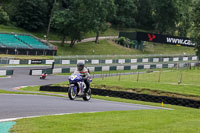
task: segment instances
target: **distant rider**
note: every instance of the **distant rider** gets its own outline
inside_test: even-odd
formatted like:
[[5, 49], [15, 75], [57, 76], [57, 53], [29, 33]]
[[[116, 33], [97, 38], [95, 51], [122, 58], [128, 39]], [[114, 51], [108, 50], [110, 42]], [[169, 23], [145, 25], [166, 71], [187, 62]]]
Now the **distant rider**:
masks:
[[82, 75], [85, 85], [86, 83], [86, 88], [85, 92], [87, 92], [89, 90], [90, 86], [89, 78], [90, 79], [91, 78], [89, 72], [89, 71], [85, 66], [83, 62], [79, 62], [78, 64], [77, 62], [77, 68], [74, 72], [74, 74], [80, 74], [81, 77]]
[[45, 73], [44, 73], [40, 76], [45, 77], [48, 75]]

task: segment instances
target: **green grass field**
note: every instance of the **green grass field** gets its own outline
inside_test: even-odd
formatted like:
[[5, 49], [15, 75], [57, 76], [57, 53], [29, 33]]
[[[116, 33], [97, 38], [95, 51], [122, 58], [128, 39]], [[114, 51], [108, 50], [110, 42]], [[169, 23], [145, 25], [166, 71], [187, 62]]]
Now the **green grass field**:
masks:
[[[169, 105], [164, 106], [175, 110], [149, 110], [127, 111], [101, 112], [97, 113], [92, 113], [76, 114], [57, 116], [47, 116], [36, 118], [25, 119], [17, 120], [17, 123], [10, 131], [14, 133], [49, 133], [53, 132], [60, 133], [67, 133], [65, 132], [74, 133], [189, 133], [187, 132], [194, 133], [200, 133], [200, 126], [199, 128], [200, 121], [200, 110]], [[117, 98], [103, 97], [98, 96], [97, 98], [115, 101], [121, 101], [129, 103], [135, 103], [151, 105], [160, 106], [160, 104], [141, 102], [130, 100], [121, 99]]]
[[[134, 91], [133, 87], [134, 88], [138, 89], [138, 91], [144, 89], [144, 92], [142, 93], [148, 93], [150, 92], [145, 92], [146, 90], [145, 89], [156, 90], [167, 92], [178, 93], [178, 94], [189, 95], [200, 96], [200, 69], [196, 69], [188, 70], [184, 69], [176, 70], [175, 69], [169, 70], [170, 69], [151, 73], [139, 74], [124, 76], [106, 77], [93, 79], [92, 86], [95, 87], [101, 87], [106, 88], [123, 90], [130, 91]], [[181, 84], [177, 83], [181, 82]]]
[[118, 45], [112, 41], [106, 40], [101, 40], [99, 44], [95, 44], [94, 42], [90, 42], [77, 44], [72, 48], [71, 49], [67, 43], [63, 48], [60, 44], [55, 44], [58, 48], [58, 56], [77, 55], [131, 55], [150, 54], [167, 54], [169, 55], [174, 54], [178, 54], [183, 55], [184, 53], [187, 54], [195, 54], [195, 52], [194, 48], [189, 47], [177, 46], [172, 45], [156, 44], [147, 44], [143, 52], [139, 50], [126, 48], [119, 45]]
[[[125, 48], [121, 46], [117, 45], [111, 41], [105, 40], [101, 40], [99, 44], [96, 44], [93, 42], [84, 43], [76, 44], [75, 45], [73, 48], [70, 48], [69, 45], [65, 45], [65, 47], [63, 47], [59, 44], [55, 44], [57, 47], [58, 45], [58, 55], [63, 55], [61, 56], [68, 55], [117, 55], [124, 54], [129, 55], [136, 54], [140, 54], [142, 53], [138, 50], [134, 50]], [[94, 54], [93, 52], [94, 49]]]
[[[147, 73], [142, 73], [131, 75], [122, 75], [119, 73], [130, 72], [134, 73], [141, 72], [145, 72], [148, 70], [132, 71], [122, 71], [100, 72], [92, 72], [91, 75], [93, 78], [93, 74], [102, 74], [101, 78], [94, 78], [92, 83], [91, 84], [92, 87], [97, 88], [102, 88], [115, 90], [126, 91], [134, 92], [138, 93], [147, 94], [159, 95], [158, 93], [169, 93], [176, 93], [185, 96], [189, 97], [193, 97], [193, 96], [199, 99], [200, 99], [200, 69], [198, 68], [192, 68], [191, 70], [189, 69], [162, 69], [152, 70], [154, 69], [150, 70], [155, 72]], [[68, 81], [65, 82], [57, 84], [54, 85], [58, 86], [68, 86]], [[108, 76], [113, 73], [117, 73], [118, 75], [119, 76], [109, 77]], [[60, 74], [63, 75], [71, 75], [69, 74]], [[167, 94], [162, 94], [165, 95], [169, 95]], [[154, 92], [157, 91], [159, 92]]]

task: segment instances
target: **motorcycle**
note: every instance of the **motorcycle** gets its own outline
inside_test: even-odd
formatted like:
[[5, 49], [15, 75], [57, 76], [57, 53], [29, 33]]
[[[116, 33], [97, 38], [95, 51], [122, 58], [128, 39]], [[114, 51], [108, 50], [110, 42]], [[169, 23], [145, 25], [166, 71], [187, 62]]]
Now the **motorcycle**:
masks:
[[[70, 100], [74, 100], [77, 97], [81, 97], [84, 99], [82, 100], [89, 101], [91, 98], [91, 89], [89, 88], [87, 92], [85, 92], [86, 86], [86, 85], [83, 80], [83, 76], [82, 78], [79, 74], [74, 74], [70, 76], [69, 79], [69, 84], [68, 95]], [[90, 82], [93, 80], [89, 79], [89, 83]]]
[[43, 73], [40, 77], [40, 79], [46, 79], [47, 74], [45, 73]]

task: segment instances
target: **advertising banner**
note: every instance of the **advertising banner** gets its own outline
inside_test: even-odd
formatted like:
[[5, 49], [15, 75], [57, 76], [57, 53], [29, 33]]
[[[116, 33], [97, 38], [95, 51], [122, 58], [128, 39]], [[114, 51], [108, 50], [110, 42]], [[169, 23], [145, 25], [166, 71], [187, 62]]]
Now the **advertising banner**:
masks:
[[31, 64], [42, 64], [42, 60], [31, 60]]
[[195, 42], [194, 44], [191, 39], [184, 37], [171, 36], [158, 34], [151, 33], [139, 32], [120, 32], [119, 37], [123, 36], [124, 37], [131, 39], [129, 40], [145, 41], [158, 43], [169, 44], [176, 45], [189, 46], [193, 47], [195, 46]]
[[176, 45], [191, 46], [195, 46], [195, 42], [194, 44], [189, 38], [180, 37], [172, 36], [157, 34], [149, 33], [141, 32], [137, 32], [137, 40], [139, 40], [151, 42], [161, 43], [170, 44]]

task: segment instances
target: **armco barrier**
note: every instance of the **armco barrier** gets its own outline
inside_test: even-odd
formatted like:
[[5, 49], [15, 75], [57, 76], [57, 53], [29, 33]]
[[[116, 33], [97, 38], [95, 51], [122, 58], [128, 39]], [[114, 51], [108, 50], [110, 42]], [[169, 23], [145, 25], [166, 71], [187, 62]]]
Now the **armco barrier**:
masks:
[[123, 64], [130, 63], [128, 64], [145, 63], [159, 63], [157, 62], [163, 63], [176, 62], [185, 61], [183, 62], [192, 61], [197, 61], [198, 59], [198, 57], [194, 55], [192, 56], [185, 56], [167, 57], [150, 57], [138, 58], [120, 59], [90, 59], [86, 60], [72, 59], [65, 60], [61, 59], [49, 60], [23, 60], [5, 59], [0, 59], [0, 64], [15, 64], [13, 65], [20, 64], [47, 64], [51, 65], [54, 61], [56, 63], [54, 64], [59, 64], [68, 65], [77, 64], [77, 62], [83, 62], [86, 64], [91, 64], [95, 65], [104, 64]]
[[[178, 63], [164, 64], [148, 64], [144, 65], [146, 64], [139, 65], [135, 64], [136, 65], [127, 65], [113, 66], [115, 65], [111, 66], [99, 66], [87, 67], [91, 72], [108, 71], [125, 70], [133, 70], [150, 69], [155, 69], [159, 68], [157, 69], [164, 68], [175, 68], [180, 67], [180, 68], [192, 66], [195, 66], [199, 63], [195, 62], [193, 63], [182, 63], [176, 64]], [[75, 72], [73, 71], [77, 68], [75, 67], [69, 67], [67, 68], [60, 68], [50, 69], [52, 68], [44, 69], [34, 69], [30, 70], [30, 75], [41, 75], [43, 73], [51, 74], [62, 73], [66, 73]]]
[[[92, 94], [96, 95], [105, 96], [116, 97], [128, 99], [143, 101], [150, 102], [154, 102], [159, 103], [164, 102], [165, 104], [169, 104], [182, 106], [194, 108], [200, 108], [200, 101], [192, 100], [190, 99], [178, 98], [163, 96], [158, 96], [143, 94], [138, 94], [130, 92], [116, 91], [101, 89], [92, 88]], [[44, 91], [61, 92], [66, 92], [68, 91], [68, 87], [50, 86], [41, 86], [40, 89], [40, 91]]]
[[14, 71], [12, 70], [0, 70], [0, 76], [6, 76], [13, 75]]

